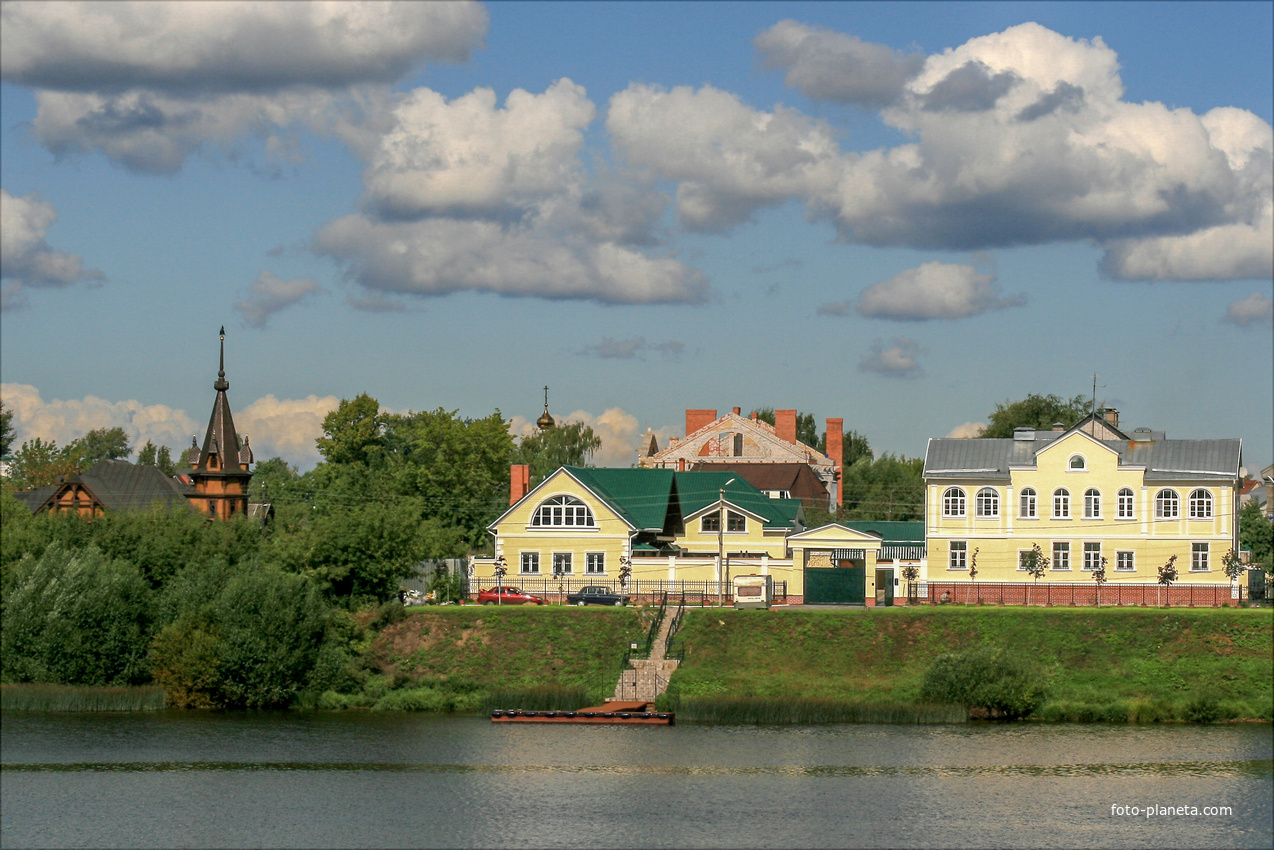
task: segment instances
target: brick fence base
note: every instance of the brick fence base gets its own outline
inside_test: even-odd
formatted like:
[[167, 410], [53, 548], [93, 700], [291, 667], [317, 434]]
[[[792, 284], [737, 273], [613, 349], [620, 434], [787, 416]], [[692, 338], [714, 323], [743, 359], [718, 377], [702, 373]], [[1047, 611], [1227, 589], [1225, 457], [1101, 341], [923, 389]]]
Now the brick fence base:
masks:
[[1228, 584], [1182, 584], [1166, 587], [1157, 584], [1117, 585], [1108, 584], [1099, 591], [1094, 583], [1065, 582], [1015, 583], [947, 583], [929, 582], [925, 593], [916, 600], [920, 604], [959, 604], [1057, 606], [1094, 606], [1098, 604], [1109, 607], [1128, 606], [1218, 607], [1238, 604], [1246, 599], [1246, 588]]

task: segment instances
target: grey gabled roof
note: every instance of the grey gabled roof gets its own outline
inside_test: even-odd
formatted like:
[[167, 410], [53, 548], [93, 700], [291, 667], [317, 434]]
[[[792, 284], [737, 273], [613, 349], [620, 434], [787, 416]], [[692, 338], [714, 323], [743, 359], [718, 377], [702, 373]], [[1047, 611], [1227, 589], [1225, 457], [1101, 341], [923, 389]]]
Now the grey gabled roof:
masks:
[[135, 464], [118, 460], [102, 460], [78, 477], [83, 485], [109, 510], [137, 510], [149, 508], [154, 505], [191, 507], [185, 493], [191, 489], [153, 466]]
[[[1241, 439], [1201, 440], [1159, 440], [1145, 441], [1095, 440], [1100, 444], [1118, 453], [1120, 466], [1144, 467], [1146, 481], [1158, 481], [1236, 477], [1241, 463]], [[931, 438], [927, 448], [923, 476], [927, 478], [956, 479], [963, 478], [1009, 480], [1009, 467], [1031, 467], [1036, 464], [1036, 453], [1072, 431], [1039, 433], [1034, 441], [1005, 438]]]

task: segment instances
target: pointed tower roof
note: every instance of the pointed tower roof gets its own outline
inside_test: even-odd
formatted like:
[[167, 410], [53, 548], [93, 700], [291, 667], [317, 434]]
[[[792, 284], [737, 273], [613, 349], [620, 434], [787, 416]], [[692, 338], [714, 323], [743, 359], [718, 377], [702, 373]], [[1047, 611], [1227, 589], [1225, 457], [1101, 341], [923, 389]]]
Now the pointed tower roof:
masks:
[[222, 325], [220, 332], [220, 360], [218, 376], [213, 386], [216, 393], [213, 409], [203, 443], [191, 474], [197, 476], [227, 477], [232, 476], [251, 476], [248, 466], [253, 460], [251, 451], [246, 441], [241, 441], [234, 425], [230, 407], [226, 393], [229, 387], [224, 368], [224, 347], [225, 331]]

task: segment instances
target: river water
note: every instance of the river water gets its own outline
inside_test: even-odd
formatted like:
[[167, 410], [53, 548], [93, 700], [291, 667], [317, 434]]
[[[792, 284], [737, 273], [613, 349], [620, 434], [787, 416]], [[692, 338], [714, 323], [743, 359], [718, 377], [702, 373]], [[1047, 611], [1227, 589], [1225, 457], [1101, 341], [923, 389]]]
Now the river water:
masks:
[[1172, 727], [1002, 725], [747, 727], [738, 726], [614, 727], [491, 723], [484, 718], [404, 714], [159, 712], [114, 715], [6, 713], [0, 721], [0, 842], [4, 848], [47, 847], [723, 847], [1272, 847], [1274, 831], [1274, 734], [1268, 725]]

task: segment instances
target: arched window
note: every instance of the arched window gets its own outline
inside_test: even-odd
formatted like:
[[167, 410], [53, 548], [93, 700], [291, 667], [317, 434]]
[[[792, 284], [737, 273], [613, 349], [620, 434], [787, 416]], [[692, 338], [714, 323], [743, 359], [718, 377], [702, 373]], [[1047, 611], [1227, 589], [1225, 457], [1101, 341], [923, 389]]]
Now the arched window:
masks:
[[1134, 516], [1134, 495], [1131, 489], [1126, 487], [1119, 490], [1118, 495], [1118, 518], [1123, 519], [1132, 519]]
[[1036, 518], [1036, 502], [1037, 496], [1036, 492], [1033, 488], [1027, 487], [1020, 492], [1020, 518]]
[[1070, 469], [1075, 470], [1081, 470], [1086, 469], [1086, 463], [1085, 458], [1081, 455], [1075, 455], [1070, 458], [1069, 465]]
[[949, 517], [960, 517], [965, 516], [965, 494], [963, 490], [955, 487], [951, 487], [946, 490], [943, 495], [943, 515]]
[[1084, 498], [1084, 517], [1090, 519], [1101, 517], [1101, 493], [1095, 488], [1090, 488], [1085, 491]]
[[994, 488], [981, 488], [977, 493], [975, 499], [975, 506], [976, 516], [981, 517], [994, 517], [998, 516], [998, 495]]
[[1060, 488], [1054, 491], [1053, 498], [1053, 519], [1066, 519], [1070, 517], [1069, 506], [1069, 492], [1064, 488]]
[[1196, 489], [1189, 495], [1189, 515], [1191, 519], [1209, 519], [1213, 517], [1212, 502], [1212, 498], [1209, 491], [1202, 489]]
[[564, 495], [551, 498], [540, 505], [534, 514], [531, 525], [538, 527], [595, 527], [595, 522], [590, 509], [581, 501], [571, 496]]
[[1163, 519], [1176, 519], [1179, 515], [1179, 499], [1178, 494], [1174, 491], [1169, 489], [1165, 489], [1160, 491], [1156, 494], [1155, 503], [1156, 518]]

